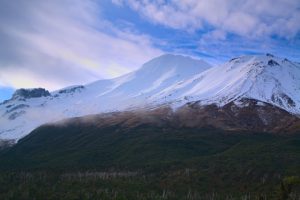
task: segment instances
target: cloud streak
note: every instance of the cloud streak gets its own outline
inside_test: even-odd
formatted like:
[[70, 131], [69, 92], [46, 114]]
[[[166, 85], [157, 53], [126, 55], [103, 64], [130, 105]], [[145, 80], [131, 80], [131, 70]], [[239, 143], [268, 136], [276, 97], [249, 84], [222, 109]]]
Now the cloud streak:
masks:
[[77, 0], [73, 1], [67, 0], [39, 1], [38, 0], [26, 1], [19, 0], [13, 1], [5, 0], [0, 2], [0, 85], [17, 88], [24, 87], [34, 87], [41, 86], [53, 90], [67, 85], [78, 84], [82, 84], [103, 78], [110, 78], [123, 74], [139, 67], [142, 63], [151, 58], [162, 54], [162, 51], [153, 46], [151, 38], [148, 36], [118, 29], [112, 24], [101, 17], [101, 5], [91, 0], [83, 1]]
[[300, 27], [300, 23], [298, 23], [300, 16], [300, 2], [297, 0], [242, 0], [188, 0], [184, 1], [178, 0], [173, 0], [169, 1], [163, 0], [146, 0], [142, 1], [134, 0], [123, 1], [119, 0], [114, 2], [119, 6], [126, 5], [139, 13], [153, 23], [161, 24], [172, 28], [192, 31], [206, 28], [207, 26], [211, 26], [213, 30], [219, 30], [243, 36], [252, 37], [262, 37], [275, 35], [286, 38], [290, 38], [294, 37], [299, 33]]

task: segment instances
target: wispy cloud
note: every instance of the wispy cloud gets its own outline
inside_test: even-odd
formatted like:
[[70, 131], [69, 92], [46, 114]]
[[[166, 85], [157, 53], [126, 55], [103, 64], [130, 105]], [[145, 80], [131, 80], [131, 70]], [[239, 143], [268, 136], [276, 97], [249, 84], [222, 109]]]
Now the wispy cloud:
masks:
[[161, 54], [162, 51], [154, 47], [149, 36], [118, 29], [112, 24], [101, 17], [101, 4], [91, 0], [82, 1], [78, 0], [73, 1], [67, 0], [39, 1], [40, 0], [25, 1], [19, 0], [13, 1], [5, 0], [0, 2], [0, 81], [1, 85], [13, 87], [17, 88], [22, 87], [34, 87], [41, 86], [53, 90], [67, 85], [76, 84], [81, 84], [103, 78], [109, 78], [117, 76], [137, 68], [144, 62], [153, 57]]
[[158, 27], [164, 27], [178, 37], [165, 42], [172, 47], [174, 52], [183, 52], [201, 57], [214, 63], [221, 62], [233, 56], [238, 56], [242, 54], [247, 54], [264, 53], [268, 52], [273, 53], [293, 59], [299, 60], [300, 52], [299, 46], [300, 42], [300, 23], [297, 22], [300, 18], [300, 1], [296, 0], [191, 0], [145, 0], [141, 1], [135, 0], [114, 0], [115, 4], [120, 7], [127, 8], [139, 14], [141, 18]]
[[161, 24], [170, 27], [178, 29], [192, 30], [203, 29], [208, 25], [212, 27], [212, 30], [221, 30], [227, 32], [234, 33], [242, 36], [253, 37], [258, 37], [276, 35], [281, 37], [292, 38], [300, 31], [300, 23], [298, 23], [300, 16], [300, 2], [297, 0], [242, 0], [188, 0], [184, 1], [178, 0], [173, 0], [169, 1], [163, 0], [155, 0], [151, 1], [147, 0], [143, 1], [133, 0], [123, 1], [119, 0], [117, 1], [112, 1], [120, 5], [129, 5], [132, 9], [137, 11], [152, 22]]

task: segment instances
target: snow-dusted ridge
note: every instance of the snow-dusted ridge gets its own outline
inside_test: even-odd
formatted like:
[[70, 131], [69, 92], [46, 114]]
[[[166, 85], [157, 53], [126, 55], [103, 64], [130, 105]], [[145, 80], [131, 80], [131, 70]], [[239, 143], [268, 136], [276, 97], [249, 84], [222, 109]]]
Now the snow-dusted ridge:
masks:
[[[61, 89], [53, 92], [49, 95], [42, 95], [32, 98], [31, 97], [37, 90], [21, 90], [29, 95], [26, 97], [22, 96], [3, 102], [0, 106], [0, 139], [19, 139], [26, 135], [36, 127], [45, 123], [60, 120], [65, 118], [112, 111], [128, 109], [134, 107], [142, 107], [147, 105], [151, 97], [161, 91], [175, 84], [189, 80], [193, 76], [212, 67], [204, 61], [192, 59], [188, 57], [177, 55], [166, 54], [153, 59], [146, 63], [138, 70], [114, 79], [106, 80], [101, 80], [82, 86], [73, 86]], [[40, 92], [48, 92], [43, 90], [38, 90]]]
[[253, 56], [245, 56], [233, 59], [226, 63], [220, 66], [212, 68], [196, 76], [183, 84], [175, 86], [170, 91], [165, 91], [164, 95], [176, 95], [176, 99], [185, 99], [185, 101], [201, 101], [201, 103], [206, 104], [215, 103], [221, 106], [226, 104], [234, 100], [238, 100], [242, 98], [247, 98], [254, 99], [272, 104], [290, 112], [296, 114], [300, 114], [300, 66], [286, 59], [283, 59], [269, 55]]
[[20, 139], [38, 126], [42, 124], [76, 116], [136, 108], [151, 108], [166, 104], [175, 108], [190, 102], [197, 102], [204, 105], [215, 104], [222, 106], [230, 102], [240, 105], [239, 101], [244, 98], [254, 99], [274, 105], [296, 115], [300, 115], [300, 64], [271, 55], [245, 56], [234, 58], [220, 66], [212, 67], [204, 61], [192, 59], [188, 57], [167, 54], [154, 59], [146, 63], [138, 70], [114, 79], [100, 80], [86, 85], [72, 86], [55, 91], [48, 94], [46, 90], [41, 89], [35, 90], [23, 90], [20, 95], [16, 95], [10, 100], [3, 102], [0, 106], [0, 139]]

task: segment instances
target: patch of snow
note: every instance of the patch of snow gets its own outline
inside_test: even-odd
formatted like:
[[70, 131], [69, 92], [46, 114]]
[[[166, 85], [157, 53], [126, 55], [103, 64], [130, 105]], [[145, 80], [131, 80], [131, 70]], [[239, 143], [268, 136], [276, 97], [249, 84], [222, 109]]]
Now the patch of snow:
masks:
[[258, 101], [256, 104], [258, 106], [264, 106], [267, 105], [263, 102]]

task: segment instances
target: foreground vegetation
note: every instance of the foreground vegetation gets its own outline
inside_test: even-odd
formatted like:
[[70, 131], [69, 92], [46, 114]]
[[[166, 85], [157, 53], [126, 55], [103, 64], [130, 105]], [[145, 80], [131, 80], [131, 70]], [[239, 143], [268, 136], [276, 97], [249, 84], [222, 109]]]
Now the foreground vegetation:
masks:
[[0, 177], [0, 199], [300, 199], [299, 177], [300, 173], [300, 135], [283, 136], [260, 133], [243, 133], [218, 130], [210, 128], [194, 129], [174, 129], [170, 127], [156, 127], [144, 125], [129, 129], [116, 126], [99, 128], [91, 126], [71, 125], [73, 126], [47, 126], [39, 128], [16, 145], [1, 152]]
[[91, 171], [68, 173], [61, 173], [48, 171], [46, 172], [13, 172], [0, 175], [0, 199], [117, 199], [179, 199], [185, 199], [189, 200], [196, 199], [274, 199], [282, 200], [285, 199], [298, 200], [300, 196], [299, 190], [300, 178], [295, 176], [291, 177], [287, 177], [282, 180], [279, 185], [274, 185], [273, 189], [268, 191], [261, 190], [249, 192], [236, 190], [233, 192], [227, 192], [211, 189], [211, 192], [203, 191], [203, 187], [196, 180], [200, 177], [194, 174], [189, 174], [186, 168], [185, 172], [178, 171], [175, 179], [168, 178], [168, 175], [149, 174], [147, 175], [140, 172], [103, 172]]

